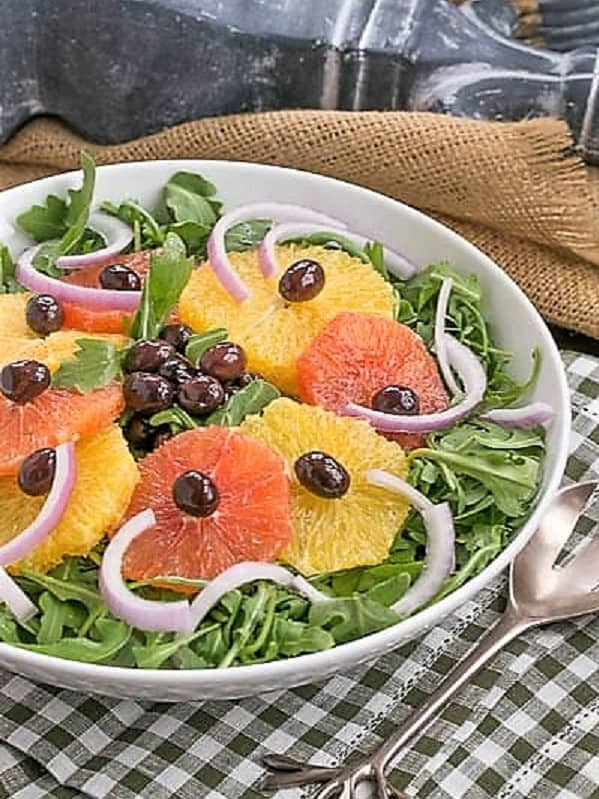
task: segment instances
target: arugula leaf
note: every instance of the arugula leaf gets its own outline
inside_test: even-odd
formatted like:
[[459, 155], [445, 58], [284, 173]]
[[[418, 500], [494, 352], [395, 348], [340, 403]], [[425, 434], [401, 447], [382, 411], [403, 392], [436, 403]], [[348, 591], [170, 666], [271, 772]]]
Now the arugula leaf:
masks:
[[158, 412], [150, 417], [149, 423], [153, 426], [169, 425], [173, 434], [200, 426], [184, 409], [177, 405], [175, 405], [170, 408], [163, 411]]
[[106, 385], [116, 378], [122, 376], [121, 361], [121, 353], [112, 342], [99, 339], [89, 339], [83, 338], [76, 341], [79, 347], [73, 358], [63, 362], [53, 377], [52, 383], [55, 388], [75, 388], [84, 394]]
[[303, 235], [284, 240], [286, 244], [291, 242], [312, 244], [332, 249], [340, 249], [346, 252], [353, 257], [357, 258], [367, 264], [372, 265], [369, 255], [358, 245], [351, 240], [340, 234], [334, 232], [323, 230], [324, 231], [311, 234]]
[[309, 653], [329, 649], [335, 645], [335, 639], [331, 633], [319, 626], [315, 626], [304, 623], [282, 618], [275, 618], [272, 636], [279, 654], [288, 657], [293, 657], [305, 653]]
[[395, 612], [376, 601], [367, 598], [355, 597], [335, 599], [324, 602], [316, 603], [311, 606], [308, 619], [310, 624], [317, 627], [321, 627], [330, 632], [336, 642], [341, 643], [356, 639], [385, 628], [399, 621], [399, 617]]
[[83, 174], [83, 181], [81, 189], [68, 189], [69, 201], [66, 217], [67, 229], [60, 241], [61, 254], [69, 253], [74, 249], [85, 231], [90, 212], [95, 183], [95, 164], [90, 155], [82, 151], [80, 157]]
[[15, 278], [15, 268], [10, 251], [6, 245], [0, 244], [0, 294], [7, 293], [15, 293], [22, 292], [26, 289], [19, 284]]
[[89, 614], [97, 615], [106, 612], [107, 608], [97, 586], [93, 588], [70, 579], [59, 579], [48, 574], [43, 574], [36, 572], [24, 571], [23, 576], [27, 581], [32, 582], [47, 590], [60, 600], [65, 601], [73, 600], [82, 604], [87, 610]]
[[145, 645], [133, 645], [132, 650], [136, 665], [141, 668], [159, 668], [170, 658], [176, 655], [180, 649], [184, 647], [188, 648], [190, 644], [209, 633], [217, 630], [219, 626], [216, 624], [203, 626], [192, 634], [185, 636], [177, 637], [172, 640], [162, 641], [157, 635], [158, 640], [151, 640]]
[[216, 187], [198, 174], [180, 171], [174, 174], [165, 186], [163, 192], [165, 204], [174, 222], [195, 222], [210, 228], [216, 223], [217, 215], [212, 203], [206, 198], [213, 196], [216, 192]]
[[389, 280], [390, 276], [384, 260], [384, 252], [383, 245], [377, 241], [365, 244], [364, 252], [369, 259], [373, 267], [385, 280]]
[[103, 212], [117, 217], [130, 226], [139, 231], [139, 239], [135, 244], [135, 249], [150, 249], [164, 244], [166, 234], [164, 229], [151, 213], [134, 200], [127, 200], [117, 205], [108, 201], [103, 202], [100, 207]]
[[410, 461], [416, 458], [424, 458], [445, 467], [451, 471], [472, 477], [490, 491], [499, 510], [509, 517], [520, 517], [529, 509], [536, 495], [540, 481], [540, 458], [504, 449], [496, 449], [482, 445], [473, 438], [467, 444], [462, 443], [458, 451], [452, 448], [446, 439], [442, 442], [442, 446], [437, 448], [420, 448], [412, 451], [409, 456]]
[[192, 268], [192, 259], [187, 257], [185, 245], [175, 233], [168, 233], [161, 251], [154, 253], [151, 258], [151, 265], [142, 292], [139, 309], [132, 324], [131, 335], [135, 339], [156, 337], [176, 303], [191, 274]]
[[40, 242], [61, 237], [67, 229], [67, 203], [53, 194], [46, 197], [45, 205], [34, 205], [27, 211], [20, 214], [17, 218], [17, 223], [21, 229], [32, 237], [35, 241]]
[[271, 402], [281, 396], [277, 388], [264, 380], [255, 380], [233, 395], [223, 407], [215, 411], [207, 417], [206, 424], [216, 424], [228, 427], [237, 427], [248, 415], [257, 414]]
[[453, 282], [448, 309], [446, 328], [448, 332], [456, 337], [477, 355], [487, 374], [487, 388], [484, 405], [496, 407], [509, 405], [526, 393], [535, 382], [540, 364], [538, 350], [533, 350], [533, 368], [529, 379], [522, 383], [515, 381], [509, 374], [507, 368], [512, 354], [496, 347], [492, 344], [492, 332], [483, 314], [483, 299], [481, 286], [476, 275], [464, 275], [454, 270], [445, 262], [429, 266], [405, 282], [389, 275], [389, 280], [397, 293], [396, 319], [412, 328], [422, 337], [429, 349], [433, 343], [435, 311], [439, 292], [444, 278], [451, 277]]
[[101, 663], [115, 656], [122, 647], [128, 642], [131, 632], [130, 627], [123, 622], [107, 618], [99, 618], [94, 625], [94, 632], [97, 638], [93, 639], [81, 637], [67, 637], [53, 643], [44, 644], [40, 643], [33, 644], [13, 643], [17, 647], [31, 651], [65, 659], [91, 663]]
[[207, 241], [211, 231], [211, 227], [192, 221], [186, 221], [182, 222], [175, 222], [168, 225], [166, 230], [176, 234], [184, 241], [188, 255], [193, 255], [198, 258], [205, 259], [207, 251], [206, 249]]
[[207, 349], [226, 339], [228, 334], [227, 328], [216, 328], [201, 334], [195, 334], [190, 337], [185, 349], [185, 356], [191, 361], [193, 365], [197, 367], [201, 357]]
[[256, 219], [239, 223], [228, 230], [225, 235], [225, 249], [229, 251], [242, 252], [258, 246], [272, 226], [272, 220], [264, 219]]

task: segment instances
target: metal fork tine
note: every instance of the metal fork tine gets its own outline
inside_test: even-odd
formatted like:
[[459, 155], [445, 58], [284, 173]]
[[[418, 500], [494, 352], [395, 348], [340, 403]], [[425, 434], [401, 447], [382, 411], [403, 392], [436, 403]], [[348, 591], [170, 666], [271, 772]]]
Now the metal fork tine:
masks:
[[514, 569], [526, 571], [529, 566], [534, 564], [536, 570], [541, 566], [551, 569], [564, 545], [570, 536], [580, 515], [594, 491], [599, 487], [599, 481], [588, 481], [563, 488], [556, 496], [552, 504], [546, 512], [540, 525], [543, 535], [533, 537], [514, 562]]
[[593, 590], [599, 583], [599, 535], [587, 541], [586, 541], [563, 568], [560, 575], [560, 580], [567, 584], [574, 579], [577, 585], [581, 589]]
[[299, 761], [285, 754], [275, 753], [269, 753], [264, 754], [262, 757], [262, 761], [266, 767], [276, 770], [291, 771], [296, 771], [303, 770], [311, 766], [307, 763]]
[[328, 799], [331, 797], [341, 797], [345, 786], [335, 781], [334, 781], [327, 784], [314, 795], [313, 799]]
[[265, 776], [261, 784], [262, 789], [266, 791], [271, 791], [286, 788], [303, 786], [311, 783], [326, 782], [335, 778], [341, 769], [335, 769], [316, 767], [306, 767], [308, 768], [297, 770], [283, 770]]

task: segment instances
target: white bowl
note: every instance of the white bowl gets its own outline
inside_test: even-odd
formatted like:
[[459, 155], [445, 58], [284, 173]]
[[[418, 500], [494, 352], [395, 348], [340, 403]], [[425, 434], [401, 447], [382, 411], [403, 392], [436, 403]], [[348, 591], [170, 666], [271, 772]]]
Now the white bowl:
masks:
[[[382, 241], [422, 266], [447, 258], [459, 272], [478, 274], [498, 343], [514, 353], [513, 374], [521, 379], [530, 371], [530, 352], [536, 345], [542, 353], [542, 369], [532, 399], [550, 402], [557, 414], [548, 436], [542, 491], [532, 515], [506, 548], [481, 573], [440, 602], [387, 629], [329, 650], [276, 662], [218, 670], [137, 670], [67, 661], [0, 644], [0, 665], [32, 679], [90, 693], [163, 701], [235, 698], [317, 681], [374, 658], [423, 633], [476, 594], [508, 565], [533, 533], [553, 491], [558, 487], [565, 467], [570, 427], [569, 393], [558, 350], [544, 322], [523, 293], [496, 264], [457, 234], [412, 208], [368, 190], [320, 175], [262, 165], [213, 161], [177, 160], [122, 164], [98, 168], [95, 201], [134, 198], [151, 208], [158, 202], [162, 187], [175, 170], [197, 170], [215, 183], [227, 210], [248, 202], [279, 201], [306, 205], [346, 221], [351, 229]], [[8, 244], [15, 255], [30, 241], [13, 226], [18, 214], [52, 193], [64, 196], [68, 188], [80, 184], [80, 173], [68, 173], [17, 187], [0, 194], [0, 240]]]

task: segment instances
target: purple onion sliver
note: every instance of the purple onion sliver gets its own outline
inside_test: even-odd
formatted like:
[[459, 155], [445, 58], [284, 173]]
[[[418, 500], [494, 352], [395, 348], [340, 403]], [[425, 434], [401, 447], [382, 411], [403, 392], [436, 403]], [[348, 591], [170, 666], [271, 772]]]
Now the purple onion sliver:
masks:
[[507, 428], [525, 428], [540, 425], [547, 425], [552, 421], [555, 415], [554, 409], [546, 403], [542, 402], [536, 402], [517, 408], [508, 408], [494, 409], [481, 414], [480, 418]]
[[96, 213], [91, 215], [89, 222], [89, 227], [103, 236], [106, 241], [106, 246], [91, 253], [66, 255], [61, 256], [56, 259], [56, 265], [62, 269], [73, 270], [89, 268], [105, 261], [121, 252], [130, 242], [134, 236], [131, 228], [119, 219], [104, 213]]

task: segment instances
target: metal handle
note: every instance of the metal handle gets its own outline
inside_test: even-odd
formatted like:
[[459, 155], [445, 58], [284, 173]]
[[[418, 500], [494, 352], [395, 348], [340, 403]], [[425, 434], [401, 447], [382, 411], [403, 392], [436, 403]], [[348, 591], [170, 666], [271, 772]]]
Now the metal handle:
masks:
[[402, 750], [416, 735], [424, 730], [441, 710], [476, 673], [503, 647], [522, 632], [535, 624], [534, 620], [521, 618], [516, 609], [510, 604], [502, 617], [490, 631], [486, 633], [472, 652], [454, 668], [422, 705], [382, 745], [369, 760], [371, 764], [382, 771], [399, 755]]

